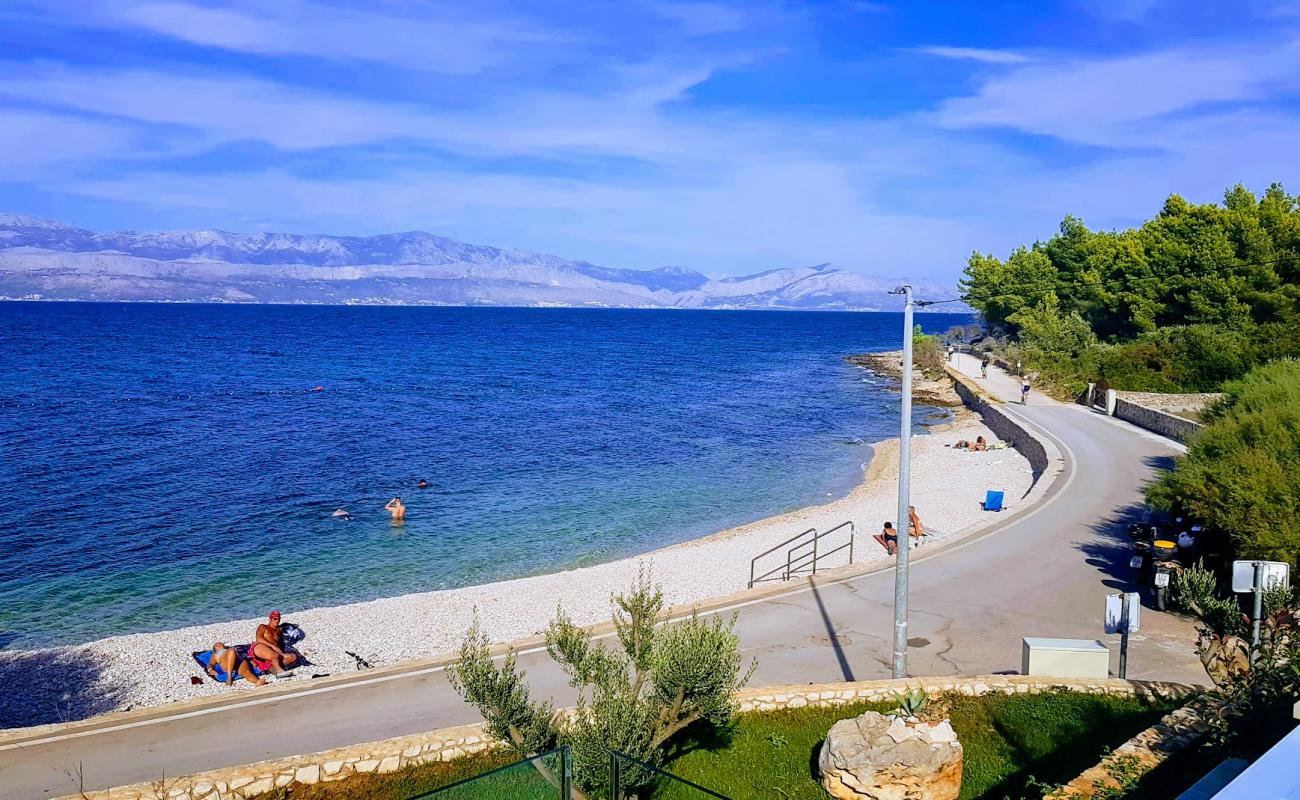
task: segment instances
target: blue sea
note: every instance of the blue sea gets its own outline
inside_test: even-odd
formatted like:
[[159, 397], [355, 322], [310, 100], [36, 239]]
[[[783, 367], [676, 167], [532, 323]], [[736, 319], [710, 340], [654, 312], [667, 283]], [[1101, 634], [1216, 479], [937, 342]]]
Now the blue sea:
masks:
[[[0, 648], [24, 648], [257, 615], [273, 606], [289, 611], [554, 571], [632, 555], [842, 495], [859, 481], [869, 442], [897, 434], [898, 395], [842, 356], [898, 347], [900, 314], [449, 308], [0, 303]], [[919, 315], [927, 332], [970, 321], [965, 315]], [[382, 506], [397, 495], [409, 506], [405, 524], [393, 525]], [[935, 409], [917, 406], [917, 421], [934, 421]], [[350, 522], [330, 516], [339, 507], [351, 512]]]

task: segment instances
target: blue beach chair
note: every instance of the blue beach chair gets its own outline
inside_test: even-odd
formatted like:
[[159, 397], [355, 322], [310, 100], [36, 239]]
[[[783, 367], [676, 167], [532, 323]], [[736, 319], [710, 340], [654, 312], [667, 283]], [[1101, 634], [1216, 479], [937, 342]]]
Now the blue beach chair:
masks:
[[1000, 512], [1003, 506], [1004, 492], [1000, 491], [988, 490], [986, 493], [986, 498], [981, 505], [985, 511], [991, 511]]

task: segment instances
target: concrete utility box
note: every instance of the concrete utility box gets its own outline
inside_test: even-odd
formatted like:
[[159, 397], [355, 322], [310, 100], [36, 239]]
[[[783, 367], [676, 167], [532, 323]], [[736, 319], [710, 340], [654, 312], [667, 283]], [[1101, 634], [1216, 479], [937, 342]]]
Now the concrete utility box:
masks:
[[1022, 675], [1075, 678], [1097, 678], [1104, 679], [1109, 676], [1110, 651], [1102, 642], [1094, 640], [1043, 638], [1027, 638], [1023, 639], [1021, 671]]

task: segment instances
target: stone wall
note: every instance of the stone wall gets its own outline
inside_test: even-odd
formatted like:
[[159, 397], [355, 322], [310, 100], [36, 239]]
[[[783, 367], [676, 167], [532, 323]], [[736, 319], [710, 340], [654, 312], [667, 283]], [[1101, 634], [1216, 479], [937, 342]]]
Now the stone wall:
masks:
[[1114, 792], [1128, 788], [1169, 757], [1199, 743], [1208, 731], [1208, 715], [1215, 713], [1217, 700], [1202, 698], [1172, 712], [1164, 717], [1155, 725], [1141, 732], [1106, 756], [1103, 760], [1061, 788], [1047, 795], [1048, 800], [1062, 800], [1113, 796]]
[[1117, 391], [1118, 397], [1144, 407], [1175, 414], [1179, 412], [1189, 412], [1198, 414], [1223, 398], [1224, 393], [1162, 393], [1123, 391]]
[[[305, 784], [339, 780], [357, 774], [394, 772], [405, 767], [432, 762], [447, 761], [495, 748], [500, 745], [489, 737], [480, 723], [329, 750], [318, 753], [265, 761], [183, 777], [86, 793], [87, 800], [243, 800], [295, 782]], [[61, 800], [80, 800], [73, 795]]]
[[[336, 749], [207, 772], [187, 777], [86, 793], [87, 800], [242, 800], [296, 782], [306, 784], [338, 780], [360, 773], [388, 773], [413, 765], [450, 760], [501, 746], [485, 733], [483, 724], [474, 724]], [[956, 692], [967, 695], [1036, 693], [1057, 690], [1180, 699], [1200, 688], [1183, 684], [1112, 679], [1064, 679], [1043, 677], [994, 675], [990, 676], [923, 678], [781, 686], [744, 689], [735, 696], [740, 711], [772, 711], [790, 708], [837, 706], [857, 702], [890, 701], [896, 693], [917, 687], [931, 694]]]
[[1051, 463], [1051, 459], [1043, 443], [999, 408], [999, 403], [988, 398], [978, 386], [967, 376], [946, 365], [947, 372], [954, 380], [954, 387], [966, 406], [980, 414], [985, 424], [1001, 439], [1007, 442], [1030, 462], [1033, 478], [1032, 488], [1046, 472]]
[[1119, 396], [1115, 405], [1114, 417], [1184, 444], [1192, 435], [1202, 427], [1199, 423], [1153, 408], [1144, 406]]

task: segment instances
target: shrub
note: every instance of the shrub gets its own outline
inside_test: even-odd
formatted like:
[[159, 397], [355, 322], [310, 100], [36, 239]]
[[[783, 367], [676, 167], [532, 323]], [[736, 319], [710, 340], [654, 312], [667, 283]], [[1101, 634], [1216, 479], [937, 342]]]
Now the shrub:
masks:
[[1300, 361], [1283, 361], [1253, 370], [1244, 379], [1225, 385], [1226, 399], [1206, 412], [1207, 426], [1192, 440], [1188, 452], [1148, 490], [1149, 501], [1165, 509], [1177, 504], [1192, 515], [1229, 534], [1236, 550], [1243, 557], [1286, 561], [1295, 566], [1300, 555], [1300, 460]]
[[1215, 600], [1216, 580], [1213, 572], [1205, 568], [1199, 560], [1196, 564], [1175, 573], [1171, 582], [1171, 597], [1176, 608], [1200, 616], [1209, 603]]
[[[562, 725], [550, 703], [535, 704], [510, 652], [500, 668], [493, 663], [486, 639], [476, 621], [461, 647], [461, 661], [448, 670], [452, 686], [484, 716], [490, 732], [524, 757], [563, 742], [572, 748], [575, 783], [592, 798], [610, 793], [609, 750], [618, 750], [649, 764], [661, 763], [666, 743], [695, 723], [724, 726], [736, 712], [731, 695], [752, 675], [756, 661], [742, 672], [738, 638], [733, 630], [735, 619], [706, 622], [693, 615], [685, 620], [663, 624], [664, 594], [643, 572], [630, 592], [612, 597], [617, 648], [606, 648], [559, 610], [546, 633], [547, 652], [562, 667], [580, 693], [573, 719]], [[630, 788], [650, 782], [652, 775], [631, 766], [622, 773], [623, 786]]]

